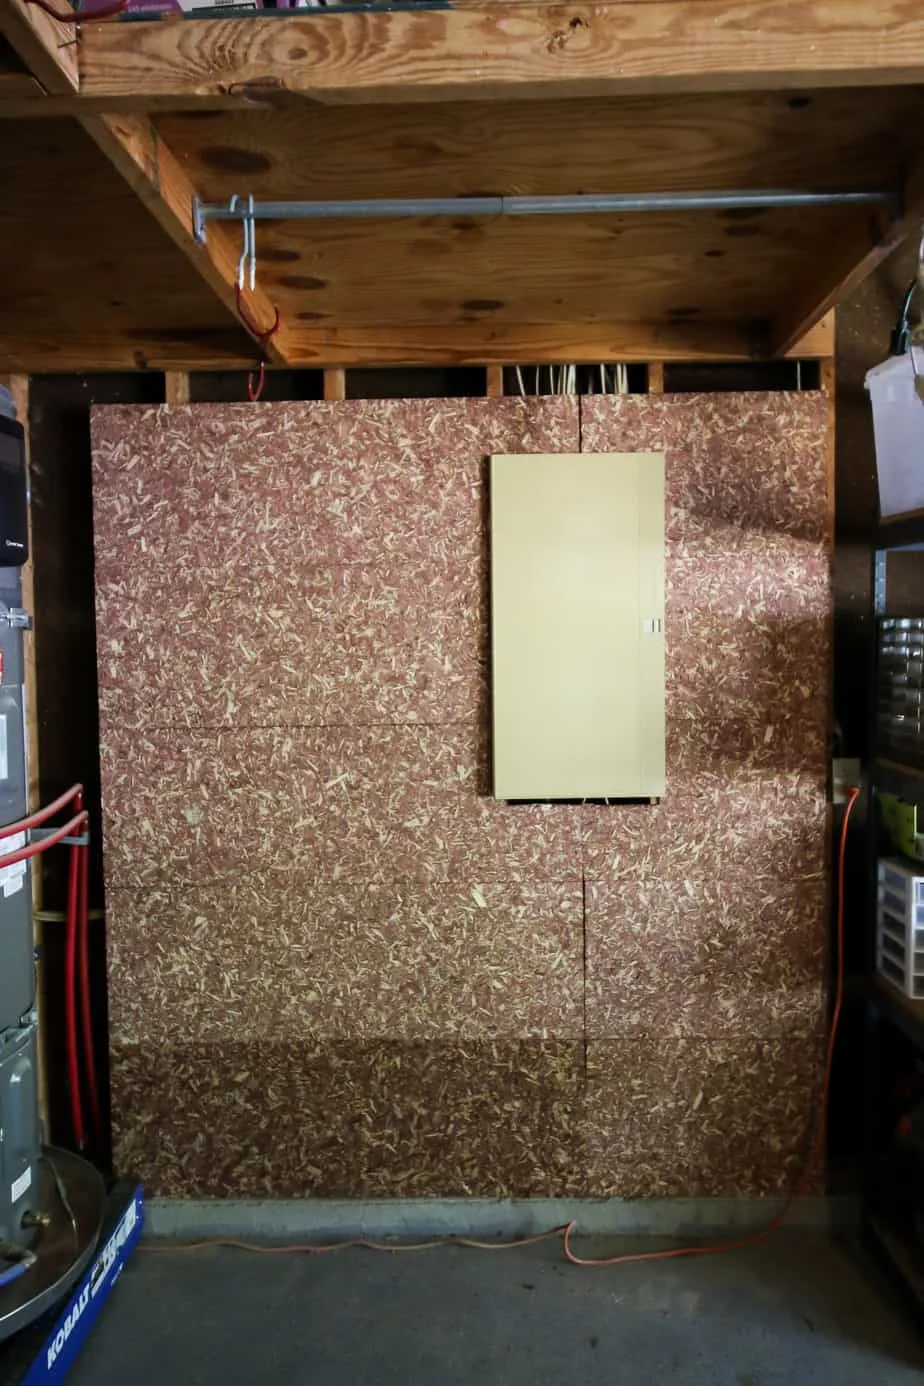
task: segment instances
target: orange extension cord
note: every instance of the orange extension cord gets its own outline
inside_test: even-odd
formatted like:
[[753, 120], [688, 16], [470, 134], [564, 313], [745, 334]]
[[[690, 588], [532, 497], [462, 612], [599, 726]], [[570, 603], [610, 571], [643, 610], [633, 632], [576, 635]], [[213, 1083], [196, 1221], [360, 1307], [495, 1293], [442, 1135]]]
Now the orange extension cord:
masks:
[[820, 1103], [815, 1129], [806, 1163], [796, 1187], [779, 1213], [762, 1229], [741, 1237], [711, 1244], [597, 1258], [581, 1258], [571, 1250], [570, 1241], [577, 1225], [574, 1221], [534, 1236], [500, 1242], [486, 1242], [460, 1237], [447, 1237], [416, 1243], [381, 1243], [359, 1237], [325, 1245], [301, 1244], [267, 1245], [226, 1238], [210, 1239], [169, 1246], [145, 1244], [145, 1250], [166, 1253], [194, 1251], [212, 1247], [228, 1247], [261, 1254], [300, 1254], [319, 1255], [355, 1248], [394, 1253], [426, 1251], [448, 1246], [494, 1251], [523, 1247], [560, 1237], [565, 1259], [578, 1267], [602, 1267], [679, 1258], [723, 1254], [758, 1245], [780, 1228], [809, 1188], [824, 1146], [834, 1052], [843, 1002], [844, 986], [844, 884], [847, 835], [850, 816], [862, 790], [850, 788], [841, 825], [837, 868], [836, 973], [835, 996], [828, 1036]]

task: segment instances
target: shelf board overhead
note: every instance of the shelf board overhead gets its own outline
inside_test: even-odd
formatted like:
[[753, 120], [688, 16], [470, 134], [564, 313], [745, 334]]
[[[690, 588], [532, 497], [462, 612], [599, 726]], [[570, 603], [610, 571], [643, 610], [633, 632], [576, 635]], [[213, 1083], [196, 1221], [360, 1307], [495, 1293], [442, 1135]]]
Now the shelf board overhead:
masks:
[[[257, 223], [257, 289], [244, 295], [248, 325], [265, 329], [278, 307], [281, 323], [265, 354], [295, 366], [566, 361], [731, 359], [832, 353], [826, 315], [838, 297], [900, 241], [924, 210], [916, 137], [924, 111], [924, 20], [901, 0], [770, 5], [763, 0], [652, 0], [577, 6], [494, 3], [435, 9], [268, 15], [246, 18], [87, 23], [65, 50], [27, 0], [0, 0], [0, 30], [25, 67], [0, 104], [17, 134], [0, 142], [0, 174], [8, 191], [0, 239], [18, 268], [0, 328], [0, 368], [29, 371], [156, 364], [177, 369], [251, 363], [265, 349], [237, 316], [234, 288], [242, 231], [238, 223], [209, 223], [204, 247], [193, 238], [192, 200], [305, 200], [742, 191], [881, 192], [889, 198], [872, 205], [528, 216], [433, 215]], [[42, 86], [23, 95], [30, 71]]]

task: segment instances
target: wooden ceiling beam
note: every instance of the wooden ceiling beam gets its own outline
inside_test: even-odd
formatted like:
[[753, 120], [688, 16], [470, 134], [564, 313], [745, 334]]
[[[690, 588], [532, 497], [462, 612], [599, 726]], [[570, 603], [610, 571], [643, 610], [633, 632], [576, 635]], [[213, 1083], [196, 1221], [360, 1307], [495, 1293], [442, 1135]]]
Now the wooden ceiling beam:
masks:
[[[237, 314], [236, 288], [240, 247], [226, 225], [215, 223], [209, 226], [205, 243], [196, 242], [192, 232], [195, 189], [170, 149], [158, 137], [155, 127], [145, 116], [85, 117], [80, 123], [180, 250], [182, 251], [229, 310], [250, 331], [252, 325], [266, 331], [274, 321], [275, 308], [268, 294], [261, 287], [243, 289], [241, 299], [246, 321]], [[283, 324], [264, 349], [267, 359], [279, 365], [289, 361], [288, 330]]]
[[[291, 345], [291, 365], [305, 367], [464, 365], [500, 366], [522, 364], [539, 364], [763, 359], [765, 336], [759, 329], [754, 336], [739, 323], [653, 323], [637, 322], [505, 325], [478, 324], [393, 327], [341, 326], [301, 331]], [[829, 358], [834, 352], [834, 313], [825, 316], [785, 354], [800, 359]]]
[[232, 93], [266, 99], [294, 94], [327, 103], [426, 102], [464, 99], [525, 98], [914, 84], [924, 82], [924, 13], [916, 0], [659, 0], [590, 4], [576, 2], [419, 11], [324, 13], [83, 25], [80, 46], [81, 97], [117, 97], [126, 110], [142, 110], [152, 101], [183, 100], [192, 108], [203, 98]]
[[901, 213], [894, 218], [881, 211], [871, 211], [846, 223], [843, 236], [830, 246], [823, 262], [816, 267], [809, 282], [802, 282], [789, 300], [773, 318], [770, 334], [770, 350], [773, 355], [793, 354], [793, 347], [862, 282], [912, 233], [920, 234], [924, 215], [924, 159], [912, 168], [905, 180]]
[[479, 324], [436, 326], [432, 324], [382, 327], [362, 324], [303, 329], [292, 343], [291, 364], [305, 369], [368, 366], [491, 365], [623, 362], [662, 360], [727, 360], [756, 359], [763, 354], [739, 323], [650, 323], [640, 322], [579, 323]]
[[[193, 233], [193, 202], [196, 192], [189, 178], [167, 146], [159, 139], [152, 121], [141, 115], [85, 115], [79, 120], [85, 131], [127, 182], [172, 241], [180, 248], [220, 299], [258, 342], [259, 354], [280, 365], [286, 362], [286, 332], [283, 328], [264, 346], [254, 328], [266, 329], [274, 322], [275, 309], [268, 295], [260, 288], [242, 290], [241, 301], [247, 320], [239, 316], [236, 291], [239, 254], [231, 232], [224, 226], [211, 226], [205, 243], [196, 242]], [[0, 0], [0, 31], [52, 98], [73, 93], [77, 79], [73, 30], [24, 0]], [[68, 47], [60, 48], [62, 31], [68, 36]]]
[[[44, 120], [81, 119], [91, 115], [113, 115], [125, 112], [126, 102], [115, 98], [94, 98], [82, 97], [76, 92], [66, 95], [48, 96], [36, 78], [30, 78], [32, 87], [6, 80], [10, 74], [0, 74], [0, 120], [40, 119]], [[253, 100], [243, 100], [238, 96], [220, 96], [197, 98], [195, 105], [196, 112], [235, 112], [267, 109], [266, 103]], [[142, 102], [148, 115], [167, 115], [181, 113], [190, 106], [189, 98], [158, 100], [149, 99]]]
[[38, 80], [46, 91], [66, 95], [76, 95], [79, 84], [77, 49], [74, 27], [60, 22], [35, 5], [29, 4], [24, 0], [0, 0], [0, 33], [11, 45], [34, 78]]
[[[578, 323], [570, 326], [534, 324], [491, 330], [491, 340], [469, 327], [461, 336], [458, 328], [409, 327], [397, 331], [359, 326], [303, 335], [290, 349], [293, 367], [331, 370], [346, 366], [559, 364], [564, 362], [718, 360], [755, 359], [755, 352], [736, 324], [694, 328], [690, 325], [617, 324], [611, 327]], [[0, 369], [13, 365], [37, 372], [138, 370], [139, 336], [84, 330], [73, 340], [62, 335], [6, 338], [0, 329]], [[230, 335], [226, 342], [204, 331], [201, 340], [153, 340], [144, 346], [145, 368], [172, 371], [205, 371], [243, 369], [252, 366], [252, 360], [239, 352]], [[833, 320], [827, 318], [788, 354], [802, 359], [827, 358], [833, 354]]]

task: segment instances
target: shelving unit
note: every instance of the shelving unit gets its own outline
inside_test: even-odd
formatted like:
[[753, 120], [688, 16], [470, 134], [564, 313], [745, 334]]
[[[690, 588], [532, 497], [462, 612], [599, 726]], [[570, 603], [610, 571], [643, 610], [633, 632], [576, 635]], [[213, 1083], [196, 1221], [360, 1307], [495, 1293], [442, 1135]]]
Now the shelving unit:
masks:
[[878, 860], [883, 848], [877, 799], [881, 793], [896, 794], [924, 807], [924, 766], [903, 763], [890, 751], [881, 751], [877, 712], [878, 664], [878, 621], [885, 615], [903, 615], [889, 608], [889, 554], [924, 551], [924, 511], [879, 523], [873, 544], [873, 616], [877, 627], [873, 642], [869, 788], [868, 873], [868, 952], [870, 979], [867, 991], [864, 1131], [863, 1232], [867, 1246], [919, 1322], [924, 1328], [924, 1250], [915, 1233], [916, 1220], [912, 1209], [902, 1202], [902, 1181], [894, 1177], [901, 1158], [891, 1148], [895, 1123], [889, 1101], [896, 1074], [890, 1058], [904, 1042], [906, 1054], [917, 1054], [924, 1073], [924, 1001], [914, 1001], [876, 973], [875, 950]]

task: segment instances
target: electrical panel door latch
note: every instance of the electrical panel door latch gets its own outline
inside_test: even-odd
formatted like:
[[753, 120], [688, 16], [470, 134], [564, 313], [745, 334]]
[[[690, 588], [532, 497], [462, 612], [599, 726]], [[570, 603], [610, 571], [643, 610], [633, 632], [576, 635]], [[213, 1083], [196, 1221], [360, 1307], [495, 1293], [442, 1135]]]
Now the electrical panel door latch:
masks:
[[6, 621], [11, 628], [23, 630], [32, 630], [33, 626], [33, 622], [31, 614], [27, 611], [21, 608], [11, 608], [0, 614], [0, 619]]

